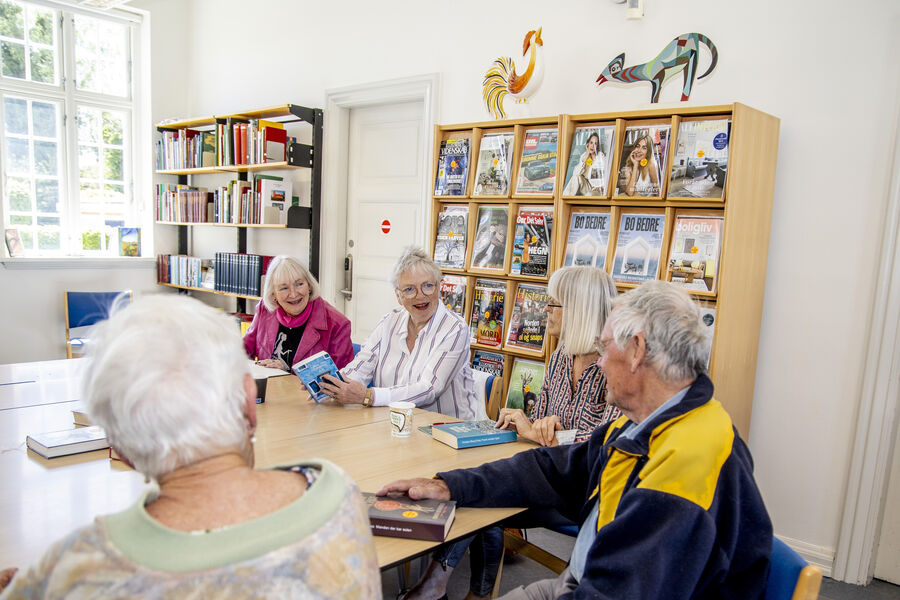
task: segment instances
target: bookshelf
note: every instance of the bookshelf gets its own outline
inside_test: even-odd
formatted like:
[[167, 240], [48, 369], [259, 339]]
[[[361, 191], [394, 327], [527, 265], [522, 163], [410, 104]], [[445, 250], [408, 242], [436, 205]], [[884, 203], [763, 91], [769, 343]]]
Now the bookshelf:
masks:
[[[708, 283], [705, 290], [700, 284], [687, 289], [705, 308], [714, 309], [715, 327], [709, 370], [716, 387], [716, 397], [725, 406], [743, 437], [749, 433], [764, 288], [780, 119], [739, 103], [701, 107], [682, 107], [445, 125], [435, 126], [434, 169], [432, 182], [437, 173], [441, 140], [466, 138], [470, 140], [470, 162], [463, 196], [433, 196], [430, 244], [433, 253], [439, 213], [447, 205], [466, 205], [469, 209], [465, 268], [442, 270], [468, 279], [464, 312], [467, 322], [472, 313], [474, 279], [484, 276], [507, 284], [505, 334], [508, 330], [512, 296], [517, 282], [546, 282], [548, 278], [509, 274], [515, 216], [520, 206], [552, 205], [554, 214], [549, 273], [563, 265], [572, 213], [601, 213], [609, 216], [609, 232], [604, 269], [613, 276], [619, 222], [624, 214], [659, 215], [665, 218], [656, 279], [675, 278]], [[727, 165], [721, 166], [717, 176], [725, 179], [720, 199], [669, 196], [669, 178], [682, 120], [730, 119]], [[624, 135], [627, 127], [652, 125], [668, 126], [665, 172], [659, 172], [659, 192], [644, 196], [627, 196], [617, 186]], [[571, 145], [577, 127], [608, 126], [615, 134], [606, 174], [606, 189], [599, 195], [584, 196], [564, 194]], [[669, 268], [669, 254], [676, 218], [712, 218], [721, 222], [716, 277], [687, 265]], [[524, 195], [515, 191], [525, 130], [556, 126], [558, 131], [558, 151], [553, 192]], [[481, 139], [487, 132], [512, 131], [515, 136], [510, 189], [506, 195], [484, 196], [473, 195]], [[478, 206], [508, 206], [507, 248], [503, 270], [489, 273], [471, 266]], [[549, 338], [542, 353], [503, 347], [489, 349], [507, 356], [504, 372], [503, 398], [508, 392], [513, 357], [546, 361], [556, 344]], [[620, 294], [639, 284], [616, 280]], [[472, 349], [487, 349], [473, 342]]]
[[[249, 174], [307, 169], [311, 170], [310, 193], [310, 207], [291, 206], [287, 209], [286, 224], [219, 222], [187, 222], [167, 220], [156, 220], [157, 225], [178, 226], [178, 255], [190, 255], [190, 230], [194, 227], [228, 227], [236, 230], [235, 252], [247, 253], [247, 229], [307, 229], [311, 232], [308, 259], [309, 269], [314, 276], [319, 277], [319, 257], [323, 132], [324, 117], [321, 109], [288, 104], [234, 113], [189, 119], [159, 124], [156, 129], [163, 134], [174, 132], [186, 137], [184, 132], [224, 132], [231, 138], [230, 128], [236, 123], [247, 123], [260, 119], [282, 124], [301, 122], [312, 127], [312, 144], [286, 141], [286, 161], [250, 162], [246, 164], [224, 164], [232, 161], [224, 155], [227, 146], [216, 144], [216, 166], [177, 168], [162, 168], [155, 170], [158, 175], [178, 176], [178, 184], [191, 185], [193, 175], [220, 174], [233, 174], [240, 181], [247, 181]], [[246, 300], [258, 300], [255, 296], [161, 282], [158, 284], [183, 290], [236, 297], [238, 312], [246, 312]], [[188, 164], [186, 157], [180, 157], [179, 164]]]

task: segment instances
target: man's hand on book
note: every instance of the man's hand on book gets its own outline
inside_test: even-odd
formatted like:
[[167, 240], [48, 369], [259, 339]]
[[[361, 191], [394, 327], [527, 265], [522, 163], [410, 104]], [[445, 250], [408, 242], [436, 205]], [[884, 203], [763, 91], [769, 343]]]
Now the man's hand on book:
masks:
[[442, 500], [448, 500], [451, 498], [449, 489], [444, 480], [431, 478], [414, 478], [412, 479], [396, 480], [384, 486], [376, 492], [376, 496], [383, 496], [393, 493], [405, 493], [412, 499], [417, 500], [427, 498]]
[[362, 384], [354, 380], [342, 381], [330, 375], [324, 374], [321, 380], [321, 389], [324, 390], [329, 397], [342, 404], [362, 404], [366, 396], [366, 387]]

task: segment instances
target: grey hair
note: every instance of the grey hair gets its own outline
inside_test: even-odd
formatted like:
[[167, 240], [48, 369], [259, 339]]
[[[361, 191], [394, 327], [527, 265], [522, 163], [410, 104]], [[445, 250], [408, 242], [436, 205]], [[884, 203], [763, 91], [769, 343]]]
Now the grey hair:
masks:
[[266, 274], [262, 296], [265, 307], [271, 312], [275, 311], [278, 306], [275, 296], [277, 285], [295, 281], [301, 277], [305, 280], [309, 288], [309, 302], [319, 297], [319, 284], [317, 280], [301, 262], [290, 256], [280, 255], [272, 259]]
[[390, 283], [397, 290], [399, 278], [404, 274], [416, 270], [422, 270], [432, 275], [433, 279], [436, 284], [440, 282], [442, 275], [441, 270], [428, 254], [421, 247], [415, 246], [407, 246], [396, 262], [390, 276]]
[[710, 328], [702, 323], [700, 308], [687, 292], [669, 283], [655, 280], [647, 282], [615, 299], [609, 319], [615, 342], [620, 349], [624, 348], [630, 338], [642, 332], [646, 342], [647, 362], [664, 381], [677, 381], [696, 378], [700, 374], [706, 372], [706, 359], [710, 346]]
[[548, 293], [562, 304], [562, 315], [560, 337], [560, 344], [568, 354], [580, 355], [599, 352], [599, 337], [611, 309], [612, 301], [617, 295], [616, 287], [609, 275], [602, 269], [586, 266], [572, 266], [559, 269], [550, 276]]
[[90, 360], [85, 370], [83, 380], [83, 399], [91, 419], [105, 430], [111, 445], [121, 452], [139, 472], [155, 479], [178, 468], [231, 449], [246, 452], [249, 438], [243, 406], [246, 401], [244, 378], [249, 371], [248, 361], [242, 347], [239, 327], [225, 314], [192, 298], [167, 294], [146, 296], [114, 312], [109, 319], [98, 324], [91, 332]]

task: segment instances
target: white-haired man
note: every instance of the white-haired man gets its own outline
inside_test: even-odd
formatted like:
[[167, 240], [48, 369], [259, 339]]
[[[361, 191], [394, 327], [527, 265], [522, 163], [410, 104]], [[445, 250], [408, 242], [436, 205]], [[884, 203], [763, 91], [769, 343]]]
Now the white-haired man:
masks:
[[713, 385], [704, 372], [709, 339], [697, 306], [684, 291], [663, 282], [649, 282], [614, 300], [614, 307], [600, 335], [602, 353], [599, 363], [607, 378], [607, 401], [622, 410], [624, 416], [596, 430], [586, 443], [537, 449], [476, 468], [439, 473], [436, 479], [403, 480], [386, 485], [379, 493], [407, 491], [411, 497], [453, 498], [462, 506], [506, 506], [551, 507], [582, 524], [568, 568], [558, 578], [539, 581], [509, 593], [506, 598], [664, 598], [668, 599], [761, 598], [765, 589], [772, 544], [772, 526], [753, 477], [751, 455], [720, 403], [712, 399]]

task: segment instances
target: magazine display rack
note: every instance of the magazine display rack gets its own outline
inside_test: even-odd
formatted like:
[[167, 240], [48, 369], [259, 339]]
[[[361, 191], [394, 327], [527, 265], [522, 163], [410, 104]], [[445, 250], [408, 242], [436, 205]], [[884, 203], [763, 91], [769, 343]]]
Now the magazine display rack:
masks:
[[[459, 268], [444, 267], [443, 272], [467, 279], [463, 316], [472, 315], [475, 279], [489, 278], [506, 284], [506, 315], [511, 315], [514, 294], [518, 283], [546, 283], [549, 277], [512, 274], [515, 219], [521, 207], [552, 205], [554, 216], [548, 274], [565, 264], [598, 264], [613, 276], [621, 294], [647, 279], [671, 280], [686, 288], [700, 303], [714, 334], [709, 370], [716, 387], [716, 398], [725, 405], [742, 436], [748, 436], [753, 397], [779, 133], [779, 119], [738, 103], [705, 107], [685, 107], [435, 126], [434, 182], [442, 166], [441, 141], [469, 139], [468, 167], [460, 195], [433, 195], [431, 249], [433, 253], [441, 212], [448, 205], [468, 207], [464, 260]], [[526, 131], [549, 127], [558, 129], [558, 148], [555, 164], [549, 164], [553, 190], [524, 194], [516, 191]], [[480, 144], [486, 134], [506, 131], [514, 133], [514, 150], [506, 195], [480, 195], [476, 192]], [[480, 206], [507, 207], [506, 245], [502, 269], [487, 270], [472, 263]], [[514, 357], [546, 361], [556, 342], [547, 337], [542, 353], [504, 346], [488, 349], [506, 356], [503, 395], [506, 399]], [[695, 145], [695, 121], [711, 121], [707, 125], [727, 128], [708, 145]], [[573, 217], [581, 215], [577, 225], [607, 226], [605, 235], [568, 240]], [[530, 163], [529, 176], [548, 175], [546, 165]], [[589, 129], [604, 129], [593, 141], [599, 152], [590, 150]], [[586, 182], [569, 184], [574, 171], [584, 172]], [[654, 163], [656, 176], [639, 160], [646, 155]], [[505, 340], [510, 325], [508, 317], [503, 322]], [[473, 342], [472, 350], [487, 348]], [[588, 175], [585, 165], [597, 167]]]

